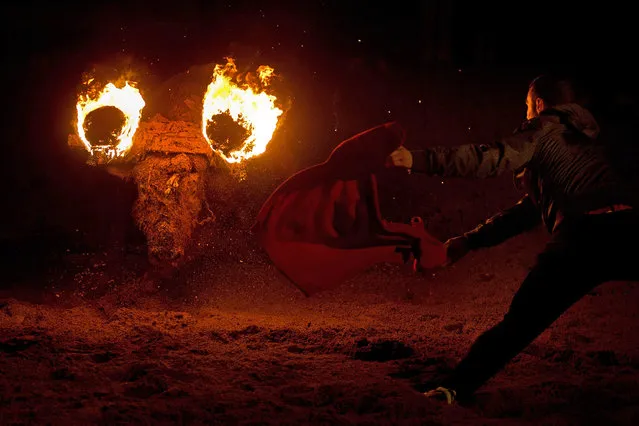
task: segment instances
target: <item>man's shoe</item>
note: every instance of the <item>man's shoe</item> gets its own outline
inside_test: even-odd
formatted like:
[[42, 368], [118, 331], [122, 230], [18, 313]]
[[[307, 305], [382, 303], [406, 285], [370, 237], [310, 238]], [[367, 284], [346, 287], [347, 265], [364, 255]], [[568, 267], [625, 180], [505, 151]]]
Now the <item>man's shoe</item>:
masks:
[[450, 389], [443, 387], [437, 387], [436, 389], [424, 392], [423, 395], [428, 398], [432, 398], [440, 400], [444, 400], [450, 405], [455, 401], [456, 397], [456, 390]]

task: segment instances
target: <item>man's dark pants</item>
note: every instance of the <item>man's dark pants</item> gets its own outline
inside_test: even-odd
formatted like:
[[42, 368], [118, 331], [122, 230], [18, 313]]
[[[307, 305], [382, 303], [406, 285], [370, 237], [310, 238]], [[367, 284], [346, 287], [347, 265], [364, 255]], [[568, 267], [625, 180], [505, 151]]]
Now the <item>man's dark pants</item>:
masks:
[[456, 390], [460, 399], [467, 398], [492, 377], [546, 329], [571, 306], [600, 284], [610, 281], [630, 281], [639, 280], [639, 251], [636, 244], [639, 239], [639, 214], [632, 210], [619, 212], [585, 215], [564, 219], [556, 229], [551, 239], [515, 295], [503, 320], [480, 336], [475, 342], [466, 356], [457, 366], [452, 373], [441, 385]]

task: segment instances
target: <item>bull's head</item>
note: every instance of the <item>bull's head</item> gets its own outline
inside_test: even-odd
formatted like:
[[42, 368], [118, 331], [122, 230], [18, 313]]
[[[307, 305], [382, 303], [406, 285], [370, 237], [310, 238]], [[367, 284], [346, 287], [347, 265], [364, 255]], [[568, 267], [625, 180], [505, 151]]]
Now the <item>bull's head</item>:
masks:
[[273, 69], [267, 66], [260, 66], [255, 73], [239, 73], [232, 58], [225, 65], [205, 66], [186, 73], [180, 80], [188, 82], [177, 87], [165, 83], [146, 100], [133, 81], [101, 83], [88, 79], [78, 101], [74, 131], [68, 138], [69, 145], [88, 154], [87, 162], [124, 178], [133, 178], [138, 188], [138, 196], [133, 211], [134, 218], [146, 236], [150, 261], [157, 263], [177, 265], [196, 225], [204, 202], [205, 171], [218, 163], [235, 164], [264, 153], [279, 123], [283, 112], [275, 96], [268, 91]]

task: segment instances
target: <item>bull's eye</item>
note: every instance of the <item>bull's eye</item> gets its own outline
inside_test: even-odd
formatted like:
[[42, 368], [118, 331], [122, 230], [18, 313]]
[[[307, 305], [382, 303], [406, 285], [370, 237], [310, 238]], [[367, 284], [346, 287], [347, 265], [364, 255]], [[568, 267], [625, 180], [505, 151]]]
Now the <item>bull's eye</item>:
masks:
[[114, 106], [105, 106], [88, 113], [85, 118], [83, 126], [86, 138], [90, 144], [95, 149], [99, 149], [99, 147], [104, 147], [107, 149], [115, 149], [119, 142], [118, 137], [121, 133], [126, 122], [126, 118], [123, 112]]
[[76, 105], [77, 113], [77, 130], [78, 136], [89, 153], [99, 162], [109, 162], [115, 158], [124, 156], [131, 149], [133, 142], [133, 138], [140, 122], [142, 109], [146, 104], [134, 83], [126, 82], [120, 88], [110, 82], [100, 90], [95, 89], [86, 94], [80, 96]]

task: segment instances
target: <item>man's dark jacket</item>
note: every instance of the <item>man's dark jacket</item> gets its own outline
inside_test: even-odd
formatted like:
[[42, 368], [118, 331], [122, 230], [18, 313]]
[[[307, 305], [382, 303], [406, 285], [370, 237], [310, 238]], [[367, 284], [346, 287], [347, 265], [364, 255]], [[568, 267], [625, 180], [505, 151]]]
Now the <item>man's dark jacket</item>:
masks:
[[598, 140], [599, 128], [597, 122], [588, 110], [576, 104], [565, 104], [543, 111], [538, 117], [526, 121], [510, 136], [490, 145], [463, 145], [455, 147], [435, 147], [413, 152], [413, 171], [441, 177], [468, 177], [485, 178], [499, 175], [506, 170], [514, 172], [516, 186], [527, 193], [516, 205], [494, 216], [473, 230], [465, 234], [472, 248], [493, 246], [542, 222], [551, 233], [563, 219], [610, 206], [631, 206], [635, 204], [633, 192], [611, 165], [605, 145]]

